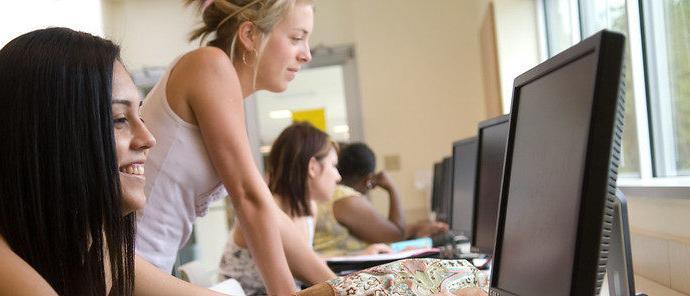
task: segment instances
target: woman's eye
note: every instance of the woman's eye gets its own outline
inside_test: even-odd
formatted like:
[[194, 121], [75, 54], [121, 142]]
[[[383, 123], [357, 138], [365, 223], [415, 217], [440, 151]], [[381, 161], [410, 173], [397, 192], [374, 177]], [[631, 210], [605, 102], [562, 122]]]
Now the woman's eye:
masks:
[[115, 118], [114, 120], [114, 124], [117, 125], [122, 125], [127, 123], [127, 121], [126, 117], [121, 117], [119, 118]]

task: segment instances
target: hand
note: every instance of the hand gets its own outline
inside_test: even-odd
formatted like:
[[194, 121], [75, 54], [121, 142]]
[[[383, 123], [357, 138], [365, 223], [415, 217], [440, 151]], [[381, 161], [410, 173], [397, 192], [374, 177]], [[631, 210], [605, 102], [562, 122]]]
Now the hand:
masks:
[[392, 180], [386, 171], [381, 171], [374, 176], [374, 180], [372, 181], [373, 185], [372, 188], [374, 188], [378, 186], [387, 191], [391, 191], [393, 188], [393, 184]]
[[375, 243], [377, 244], [372, 244], [367, 247], [362, 253], [363, 255], [382, 254], [391, 253], [393, 252], [391, 248], [387, 244]]
[[426, 237], [439, 233], [447, 232], [449, 228], [448, 224], [447, 224], [443, 222], [420, 222], [425, 224], [419, 227], [414, 235], [416, 237]]

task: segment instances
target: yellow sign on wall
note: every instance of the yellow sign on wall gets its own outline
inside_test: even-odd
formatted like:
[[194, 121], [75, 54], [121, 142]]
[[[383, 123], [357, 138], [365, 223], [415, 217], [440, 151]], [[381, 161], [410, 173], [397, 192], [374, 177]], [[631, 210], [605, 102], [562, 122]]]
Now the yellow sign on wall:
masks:
[[326, 132], [325, 108], [320, 108], [318, 109], [300, 110], [292, 111], [292, 121], [295, 122], [305, 122], [305, 121], [310, 123], [317, 128], [325, 132]]

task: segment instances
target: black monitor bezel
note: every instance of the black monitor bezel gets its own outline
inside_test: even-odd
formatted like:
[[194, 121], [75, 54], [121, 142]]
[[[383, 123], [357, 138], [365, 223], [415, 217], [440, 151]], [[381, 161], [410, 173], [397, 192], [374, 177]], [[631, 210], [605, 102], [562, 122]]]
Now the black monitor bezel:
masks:
[[[477, 157], [475, 173], [475, 185], [473, 207], [473, 216], [471, 240], [471, 248], [472, 252], [491, 255], [494, 250], [491, 250], [486, 248], [478, 247], [476, 243], [477, 231], [477, 212], [478, 208], [479, 192], [481, 177], [481, 170], [482, 144], [484, 136], [483, 132], [485, 128], [507, 123], [510, 121], [510, 114], [507, 114], [482, 121], [478, 124], [477, 135]], [[500, 194], [499, 196], [499, 206], [500, 208]], [[504, 165], [505, 163], [505, 156], [504, 158]], [[500, 183], [502, 185], [502, 179]], [[499, 208], [495, 209], [498, 211]]]
[[[452, 209], [448, 206], [452, 205], [452, 192], [453, 174], [453, 170], [452, 166], [453, 164], [452, 155], [450, 156], [445, 156], [441, 161], [442, 170], [441, 181], [440, 196], [438, 200], [439, 204], [439, 211], [436, 212], [436, 220], [442, 222], [447, 223], [448, 219], [452, 213]], [[442, 214], [443, 210], [446, 215], [445, 219], [440, 219], [439, 215]], [[444, 196], [445, 190], [449, 190], [450, 196]], [[442, 182], [446, 181], [447, 183]], [[445, 175], [449, 174], [449, 176]]]
[[[499, 278], [503, 234], [505, 223], [506, 201], [508, 197], [516, 123], [519, 117], [520, 89], [527, 84], [589, 54], [597, 54], [597, 66], [587, 147], [579, 221], [575, 251], [575, 258], [572, 273], [571, 295], [598, 295], [605, 271], [606, 259], [601, 253], [609, 251], [603, 246], [607, 243], [605, 238], [607, 230], [603, 228], [604, 223], [611, 223], [605, 219], [611, 219], [609, 211], [615, 196], [618, 163], [620, 158], [620, 140], [622, 136], [623, 112], [623, 99], [619, 91], [621, 87], [621, 72], [613, 69], [621, 69], [625, 36], [607, 30], [603, 30], [517, 77], [514, 82], [511, 112], [513, 119], [510, 124], [499, 208], [499, 218], [495, 243], [490, 288], [490, 295], [516, 295], [507, 291], [496, 288]], [[584, 198], [601, 194], [602, 198]], [[611, 138], [610, 142], [600, 140]]]
[[439, 190], [441, 189], [440, 183], [442, 178], [442, 169], [439, 169], [440, 174], [437, 174], [437, 167], [442, 167], [442, 160], [434, 163], [433, 166], [432, 179], [431, 202], [431, 211], [435, 213], [438, 209], [439, 202], [440, 198]]
[[[450, 229], [457, 233], [457, 234], [462, 235], [471, 240], [473, 230], [474, 216], [474, 190], [473, 190], [471, 199], [472, 205], [469, 206], [472, 207], [472, 217], [470, 218], [472, 225], [470, 225], [469, 229], [462, 230], [456, 229], [453, 226], [455, 222], [455, 213], [454, 212], [456, 199], [455, 192], [456, 186], [455, 179], [455, 175], [456, 161], [457, 161], [455, 152], [457, 147], [468, 145], [475, 145], [478, 152], [478, 136], [474, 136], [466, 139], [459, 140], [453, 143], [452, 151], [453, 163], [453, 180], [451, 190], [451, 207], [449, 225]], [[472, 182], [475, 183], [474, 186], [476, 186], [476, 168], [477, 154], [476, 152], [474, 156], [475, 160], [475, 170], [474, 168], [475, 178]]]

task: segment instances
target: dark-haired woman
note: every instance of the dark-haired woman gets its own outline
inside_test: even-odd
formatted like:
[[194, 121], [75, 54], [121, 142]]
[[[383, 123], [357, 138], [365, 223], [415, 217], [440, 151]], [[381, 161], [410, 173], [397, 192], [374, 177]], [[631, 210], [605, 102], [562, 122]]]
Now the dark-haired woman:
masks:
[[0, 147], [0, 295], [214, 295], [210, 291], [196, 287], [165, 274], [134, 255], [135, 212], [145, 204], [144, 185], [144, 166], [148, 150], [155, 145], [155, 140], [139, 117], [140, 95], [119, 59], [119, 48], [110, 41], [88, 34], [64, 28], [50, 28], [34, 31], [17, 37], [0, 50], [0, 116], [3, 120], [0, 131], [4, 143]]
[[[308, 123], [295, 123], [285, 129], [273, 143], [267, 162], [268, 185], [278, 205], [291, 219], [295, 231], [289, 235], [300, 238], [306, 245], [311, 246], [314, 234], [314, 217], [316, 209], [316, 202], [322, 202], [328, 200], [332, 195], [340, 176], [336, 167], [337, 161], [336, 144], [330, 140], [327, 134]], [[245, 239], [236, 227], [232, 230], [232, 235], [228, 240], [220, 266], [220, 279], [233, 278], [239, 281], [247, 295], [261, 295], [266, 294], [265, 286], [247, 246]]]

